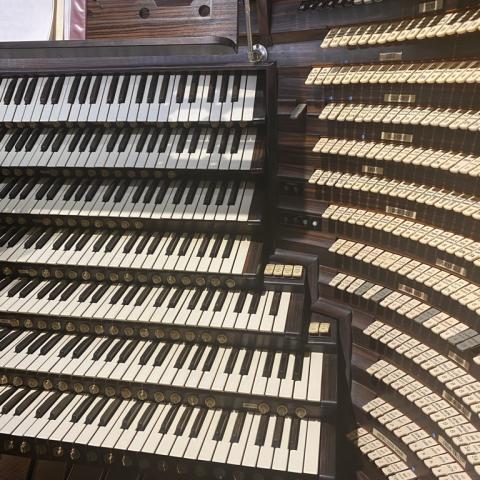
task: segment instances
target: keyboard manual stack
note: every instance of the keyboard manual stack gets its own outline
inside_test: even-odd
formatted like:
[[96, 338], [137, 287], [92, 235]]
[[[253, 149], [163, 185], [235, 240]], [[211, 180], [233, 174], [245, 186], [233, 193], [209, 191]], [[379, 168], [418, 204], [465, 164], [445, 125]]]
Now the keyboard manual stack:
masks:
[[336, 343], [333, 327], [323, 322], [309, 323], [305, 268], [291, 261], [269, 258], [269, 180], [274, 169], [268, 156], [270, 129], [267, 117], [273, 65], [259, 67], [201, 68], [105, 73], [96, 70], [71, 73], [16, 74], [0, 77], [0, 266], [0, 446], [2, 453], [97, 465], [112, 465], [218, 478], [321, 478], [335, 477]]

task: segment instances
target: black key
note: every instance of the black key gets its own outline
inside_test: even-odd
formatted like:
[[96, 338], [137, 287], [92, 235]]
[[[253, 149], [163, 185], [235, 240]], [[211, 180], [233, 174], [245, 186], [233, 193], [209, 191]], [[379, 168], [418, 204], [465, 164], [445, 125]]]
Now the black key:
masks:
[[40, 151], [42, 152], [46, 152], [50, 146], [57, 132], [55, 128], [50, 128], [42, 143], [40, 147]]
[[273, 367], [274, 357], [275, 356], [273, 352], [269, 351], [266, 358], [263, 371], [262, 376], [268, 378], [271, 376]]
[[102, 81], [102, 77], [101, 76], [97, 76], [96, 78], [95, 76], [95, 80], [90, 96], [90, 104], [95, 104], [97, 101]]
[[141, 365], [146, 365], [149, 360], [153, 354], [157, 347], [157, 343], [151, 342], [149, 344], [142, 354], [140, 358], [139, 363]]
[[194, 153], [197, 149], [198, 144], [200, 135], [200, 128], [196, 127], [193, 128], [193, 129], [191, 141], [189, 146], [188, 153]]
[[16, 78], [12, 78], [5, 92], [3, 101], [5, 105], [9, 105], [11, 102], [17, 83], [18, 79]]
[[42, 347], [47, 340], [50, 339], [51, 335], [50, 333], [43, 333], [33, 342], [28, 346], [27, 351], [28, 354], [32, 354], [36, 352], [40, 347]]
[[130, 75], [125, 75], [121, 88], [119, 96], [119, 103], [121, 104], [125, 103], [129, 85], [131, 79]]
[[218, 441], [222, 441], [230, 415], [230, 412], [227, 410], [223, 410], [217, 425], [213, 436], [213, 440]]
[[25, 185], [28, 181], [28, 177], [21, 177], [10, 191], [7, 196], [11, 199], [13, 199], [17, 197], [17, 196], [24, 187]]
[[18, 86], [15, 92], [14, 99], [14, 103], [15, 105], [19, 105], [22, 101], [27, 85], [28, 81], [28, 78], [22, 78], [18, 84]]
[[58, 356], [62, 358], [67, 356], [76, 346], [82, 339], [82, 337], [80, 336], [76, 336], [72, 338], [60, 349]]
[[71, 419], [70, 421], [76, 423], [80, 420], [87, 411], [95, 399], [95, 397], [91, 396], [87, 396], [78, 406], [72, 414]]
[[213, 72], [210, 76], [209, 89], [208, 87], [207, 98], [207, 102], [211, 104], [214, 100], [216, 87], [217, 81], [217, 74]]
[[56, 286], [58, 282], [55, 280], [51, 280], [39, 291], [37, 295], [37, 299], [41, 299], [45, 297], [50, 291], [51, 290]]
[[234, 130], [232, 143], [230, 151], [231, 154], [234, 154], [238, 152], [241, 136], [241, 130], [238, 126], [234, 126], [233, 132]]
[[215, 201], [215, 205], [218, 206], [223, 205], [227, 189], [227, 182], [221, 182], [220, 187], [218, 190], [218, 192], [217, 197]]
[[114, 129], [107, 143], [106, 150], [108, 153], [113, 152], [118, 140], [120, 136], [120, 130], [118, 129]]
[[89, 202], [93, 200], [98, 190], [102, 184], [102, 179], [98, 178], [97, 178], [95, 179], [94, 179], [89, 188], [85, 196], [85, 202]]
[[203, 239], [201, 244], [197, 252], [197, 257], [204, 257], [209, 244], [211, 239], [211, 238], [207, 233]]
[[160, 307], [165, 301], [171, 290], [171, 287], [163, 287], [161, 290], [161, 291], [154, 304], [155, 307]]
[[15, 347], [15, 352], [18, 353], [22, 352], [27, 346], [37, 338], [38, 334], [37, 332], [30, 332], [27, 336], [20, 341]]
[[196, 289], [191, 299], [187, 308], [190, 310], [193, 310], [196, 306], [204, 290]]
[[0, 394], [0, 405], [7, 401], [17, 390], [17, 388], [11, 387]]
[[27, 142], [26, 141], [25, 150], [26, 152], [30, 152], [36, 144], [41, 133], [42, 133], [43, 129], [43, 128], [39, 126], [34, 129], [33, 130]]
[[84, 423], [87, 425], [92, 424], [103, 409], [108, 402], [108, 398], [104, 397], [101, 397], [94, 406], [89, 412], [86, 417]]
[[142, 152], [146, 143], [146, 141], [148, 137], [154, 129], [153, 127], [147, 128], [149, 127], [146, 127], [142, 129], [140, 137], [135, 148], [135, 152]]
[[65, 301], [69, 299], [73, 294], [80, 286], [81, 284], [76, 282], [69, 285], [62, 293], [60, 297], [60, 301]]
[[252, 350], [246, 350], [246, 351], [240, 370], [240, 375], [248, 375], [253, 357], [253, 355], [254, 351]]
[[178, 302], [182, 296], [184, 292], [182, 289], [177, 288], [177, 290], [176, 288], [173, 295], [172, 295], [168, 304], [168, 308], [175, 308]]
[[232, 93], [232, 102], [237, 102], [239, 99], [239, 95], [241, 80], [241, 76], [240, 72], [235, 72]]
[[189, 103], [194, 103], [196, 100], [198, 88], [199, 78], [199, 73], [193, 73], [192, 76], [190, 88], [189, 97], [188, 99]]
[[55, 139], [52, 144], [51, 149], [52, 152], [58, 152], [63, 143], [65, 139], [67, 134], [67, 130], [65, 129], [60, 129]]
[[214, 296], [215, 292], [213, 289], [207, 289], [207, 293], [205, 296], [201, 306], [201, 310], [203, 311], [207, 311], [209, 308]]
[[300, 419], [296, 417], [292, 419], [292, 420], [288, 445], [288, 449], [291, 450], [297, 450], [298, 446], [299, 435], [300, 425]]
[[141, 408], [143, 404], [143, 402], [137, 401], [133, 403], [133, 404], [126, 415], [125, 416], [122, 421], [121, 427], [122, 429], [126, 429], [130, 428], [130, 427]]
[[295, 359], [293, 373], [293, 381], [297, 381], [301, 380], [302, 376], [303, 364], [303, 356], [300, 352], [295, 354]]
[[67, 201], [70, 200], [78, 187], [80, 185], [81, 181], [80, 179], [76, 179], [71, 182], [71, 183], [64, 195], [63, 200]]
[[190, 438], [197, 438], [199, 434], [201, 429], [207, 413], [207, 409], [201, 407], [198, 409], [198, 413], [196, 418], [189, 435]]
[[130, 253], [133, 247], [138, 240], [140, 236], [141, 235], [137, 233], [133, 233], [130, 237], [125, 244], [123, 249], [123, 253]]
[[26, 105], [30, 105], [33, 99], [33, 95], [35, 92], [36, 87], [37, 89], [38, 77], [33, 77], [35, 78], [30, 79], [30, 83], [28, 85], [26, 93], [25, 91], [25, 96], [23, 100], [25, 104]]
[[74, 152], [76, 149], [78, 144], [79, 144], [83, 134], [84, 134], [84, 129], [78, 128], [80, 129], [76, 129], [68, 147], [68, 152]]
[[230, 135], [230, 129], [228, 128], [224, 128], [222, 134], [222, 136], [219, 148], [218, 153], [223, 154], [225, 154], [227, 145]]
[[181, 237], [180, 234], [175, 232], [176, 233], [172, 233], [170, 238], [170, 242], [165, 251], [166, 255], [172, 255], [174, 252], [179, 242]]
[[284, 351], [281, 355], [280, 363], [278, 372], [277, 377], [281, 379], [285, 379], [286, 377], [286, 373], [288, 365], [289, 359], [289, 353], [285, 352]]
[[227, 96], [229, 79], [229, 75], [228, 75], [224, 73], [222, 76], [220, 91], [219, 98], [219, 102], [225, 103]]
[[165, 103], [168, 90], [168, 88], [170, 80], [170, 74], [166, 74], [164, 75], [163, 76], [163, 80], [162, 85], [160, 89], [158, 100], [158, 104]]
[[179, 83], [178, 85], [176, 99], [176, 103], [182, 103], [184, 98], [185, 89], [187, 80], [187, 74], [182, 74], [180, 77]]
[[10, 178], [0, 192], [0, 199], [2, 199], [6, 197], [6, 196], [9, 192], [15, 185], [17, 181], [18, 180], [14, 177]]
[[259, 426], [257, 432], [255, 443], [256, 446], [264, 446], [269, 421], [270, 417], [266, 415], [262, 415], [260, 418]]
[[230, 206], [230, 205], [234, 205], [236, 201], [238, 195], [240, 184], [238, 181], [234, 181], [233, 184], [227, 204]]
[[205, 205], [210, 205], [212, 201], [213, 196], [215, 189], [215, 182], [210, 182], [208, 185], [205, 195], [203, 203]]
[[122, 138], [119, 144], [118, 151], [119, 152], [123, 152], [125, 151], [129, 141], [131, 137], [132, 131], [129, 127], [125, 127], [122, 131]]
[[182, 153], [184, 150], [189, 131], [187, 128], [182, 127], [181, 131], [180, 132], [180, 136], [176, 149], [176, 153]]
[[45, 355], [50, 352], [53, 347], [63, 338], [62, 335], [54, 335], [42, 346], [39, 352], [39, 355]]
[[19, 298], [26, 298], [34, 289], [38, 287], [42, 280], [39, 278], [35, 278], [37, 279], [34, 279], [25, 287], [19, 292]]
[[119, 81], [119, 77], [117, 76], [113, 76], [111, 81], [109, 90], [107, 94], [107, 101], [108, 105], [113, 103], [115, 99], [115, 95], [118, 85]]
[[110, 301], [110, 305], [111, 303], [113, 305], [118, 303], [120, 299], [125, 293], [128, 288], [128, 285], [121, 285], [115, 292]]
[[117, 183], [113, 181], [111, 181], [108, 185], [103, 195], [102, 200], [104, 202], [109, 202], [114, 192], [117, 187]]
[[121, 202], [123, 198], [130, 183], [130, 180], [126, 179], [122, 179], [124, 180], [121, 180], [119, 185], [114, 195], [113, 199], [115, 203]]
[[110, 239], [105, 247], [105, 252], [111, 252], [115, 247], [120, 240], [121, 238], [121, 234], [119, 233], [115, 233]]
[[234, 426], [230, 441], [232, 443], [238, 443], [243, 429], [244, 421], [245, 423], [246, 413], [244, 412], [238, 412], [236, 420]]
[[209, 352], [202, 368], [202, 371], [206, 372], [210, 371], [212, 367], [218, 352], [218, 346], [212, 346], [210, 352]]
[[178, 356], [176, 361], [174, 365], [174, 368], [179, 368], [177, 369], [183, 368], [183, 366], [193, 346], [192, 344], [185, 344], [182, 349], [182, 350]]
[[83, 249], [90, 239], [92, 235], [92, 231], [87, 231], [79, 236], [79, 238], [76, 244], [75, 245], [75, 249], [76, 251], [80, 251]]
[[161, 425], [159, 432], [164, 434], [168, 432], [179, 409], [179, 405], [172, 405], [169, 410], [164, 419]]
[[232, 252], [233, 246], [234, 246], [235, 238], [233, 235], [229, 235], [222, 255], [222, 258], [229, 258]]
[[282, 436], [283, 432], [285, 417], [278, 416], [276, 420], [276, 422], [273, 435], [272, 443], [272, 447], [275, 448], [279, 448], [281, 445]]
[[50, 420], [56, 420], [60, 414], [64, 411], [73, 400], [76, 396], [74, 393], [71, 393], [67, 395], [51, 410], [49, 417]]
[[162, 137], [159, 146], [158, 153], [164, 153], [168, 144], [168, 142], [170, 138], [171, 132], [171, 128], [168, 126], [166, 126], [162, 128]]
[[42, 390], [34, 390], [17, 406], [14, 412], [14, 414], [18, 416], [19, 415], [23, 414], [28, 407], [35, 401], [42, 392], [40, 391]]
[[57, 178], [52, 185], [48, 191], [46, 197], [47, 200], [52, 200], [55, 198], [59, 191], [62, 186], [63, 186], [64, 180], [63, 178]]
[[227, 296], [227, 291], [225, 290], [221, 290], [219, 294], [215, 303], [213, 311], [217, 312], [222, 310], [220, 309], [222, 309]]
[[154, 254], [160, 243], [163, 237], [163, 235], [158, 233], [154, 233], [154, 238], [150, 244], [147, 250], [147, 255], [151, 255]]
[[200, 361], [206, 348], [206, 345], [198, 345], [198, 347], [191, 361], [189, 367], [188, 365], [189, 370], [196, 370], [198, 367]]
[[40, 104], [45, 105], [48, 101], [53, 84], [54, 80], [54, 77], [48, 77], [47, 81], [44, 84], [44, 86], [42, 92], [40, 96]]
[[92, 77], [88, 76], [86, 76], [81, 88], [78, 100], [78, 103], [82, 105], [86, 103], [89, 87], [90, 88]]
[[62, 394], [59, 391], [55, 391], [47, 397], [44, 401], [36, 410], [35, 414], [35, 418], [42, 418], [51, 407], [52, 407]]
[[144, 234], [141, 238], [139, 243], [138, 244], [135, 249], [135, 253], [138, 254], [142, 254], [148, 243], [151, 239], [151, 236], [148, 234]]
[[278, 314], [281, 297], [281, 293], [280, 291], [276, 291], [273, 296], [272, 303], [270, 309], [269, 315], [275, 316]]
[[19, 198], [19, 199], [23, 199], [27, 198], [35, 186], [37, 181], [37, 179], [35, 178], [31, 178], [29, 182], [28, 181], [24, 188], [20, 193]]
[[81, 78], [80, 76], [76, 76], [73, 81], [72, 84], [68, 97], [68, 103], [71, 104], [75, 103], [75, 99], [76, 99], [80, 84]]
[[255, 314], [257, 311], [259, 304], [261, 296], [259, 293], [255, 292], [252, 297], [252, 298], [248, 311], [249, 314]]
[[2, 351], [14, 341], [23, 333], [22, 330], [15, 330], [5, 337], [0, 341], [0, 351]]
[[104, 133], [104, 127], [100, 127], [95, 130], [95, 135], [92, 140], [89, 147], [89, 150], [91, 153], [96, 152]]
[[7, 401], [2, 407], [1, 412], [2, 414], [6, 414], [10, 412], [17, 404], [23, 400], [28, 393], [30, 391], [27, 389], [23, 389], [21, 390], [16, 392], [16, 394]]
[[98, 425], [101, 426], [106, 426], [112, 418], [115, 413], [122, 403], [123, 401], [122, 399], [116, 398], [105, 411], [101, 417]]
[[90, 142], [95, 131], [96, 130], [90, 127], [87, 127], [81, 142], [80, 143], [79, 148], [79, 152], [85, 152]]
[[80, 358], [91, 345], [95, 340], [95, 336], [90, 336], [86, 338], [73, 350], [72, 355], [72, 359], [76, 359]]
[[154, 366], [161, 366], [166, 357], [171, 349], [173, 345], [171, 344], [164, 344], [155, 358], [154, 362]]
[[214, 152], [214, 148], [216, 143], [219, 132], [219, 128], [213, 128], [210, 132], [210, 136], [207, 147], [207, 154], [211, 154]]
[[137, 424], [136, 430], [139, 431], [144, 431], [148, 425], [153, 416], [157, 409], [157, 404], [153, 403], [150, 403], [149, 405], [142, 415]]
[[234, 347], [231, 350], [225, 369], [224, 373], [228, 374], [232, 374], [239, 353], [239, 349]]
[[145, 301], [148, 296], [152, 290], [152, 287], [147, 286], [145, 287], [144, 287], [142, 291], [137, 298], [134, 305], [137, 306], [141, 306]]
[[88, 298], [94, 291], [97, 287], [98, 285], [94, 283], [90, 283], [81, 293], [78, 298], [78, 301], [81, 302], [85, 302]]
[[161, 180], [158, 187], [159, 187], [155, 200], [155, 204], [160, 205], [158, 204], [162, 204], [163, 201], [169, 185], [169, 181], [165, 180]]
[[51, 101], [52, 104], [58, 104], [63, 88], [65, 81], [65, 77], [58, 77], [52, 92]]
[[187, 185], [187, 181], [185, 180], [181, 180], [178, 185], [173, 199], [173, 204], [178, 205], [180, 202], [184, 194]]
[[66, 241], [70, 236], [72, 231], [68, 230], [62, 233], [58, 239], [54, 242], [52, 246], [53, 250], [59, 250]]
[[109, 337], [108, 337], [104, 339], [104, 340], [95, 351], [92, 356], [92, 360], [98, 360], [104, 355], [108, 348], [112, 345], [113, 341], [113, 338]]
[[196, 194], [199, 184], [198, 180], [193, 180], [190, 185], [188, 192], [185, 199], [185, 205], [189, 205], [192, 204]]
[[193, 239], [193, 236], [189, 234], [188, 234], [186, 235], [185, 235], [182, 243], [179, 249], [178, 254], [180, 256], [185, 256], [190, 246]]
[[105, 361], [108, 362], [112, 361], [120, 351], [123, 347], [125, 344], [125, 340], [121, 339], [116, 343], [113, 346], [108, 352], [105, 358]]
[[130, 305], [130, 304], [133, 300], [137, 294], [141, 287], [140, 285], [133, 285], [124, 297], [122, 303], [124, 305]]
[[244, 291], [241, 291], [237, 300], [234, 310], [235, 313], [241, 313], [243, 309], [246, 299], [246, 295], [248, 294]]
[[120, 354], [118, 361], [118, 363], [125, 363], [133, 352], [134, 350], [137, 346], [139, 342], [139, 340], [133, 340], [128, 343], [128, 344]]
[[178, 436], [184, 435], [183, 434], [188, 423], [193, 412], [193, 407], [189, 407], [184, 410], [184, 411], [177, 424], [174, 434]]
[[155, 93], [157, 88], [159, 76], [158, 74], [152, 74], [151, 77], [152, 77], [150, 82], [149, 89], [147, 95], [147, 103], [152, 104], [154, 101], [155, 97]]

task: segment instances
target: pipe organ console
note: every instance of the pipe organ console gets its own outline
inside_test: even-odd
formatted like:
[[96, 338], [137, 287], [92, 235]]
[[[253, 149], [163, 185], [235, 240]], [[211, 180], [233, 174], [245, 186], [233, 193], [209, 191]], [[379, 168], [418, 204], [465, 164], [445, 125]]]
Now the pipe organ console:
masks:
[[[257, 1], [252, 16], [255, 41], [269, 47], [269, 62], [245, 64], [247, 27], [240, 15], [238, 53], [210, 56], [232, 50], [237, 6], [229, 2], [133, 2], [128, 7], [115, 0], [89, 1], [90, 21], [85, 44], [0, 46], [0, 126], [0, 480], [153, 480], [159, 478], [233, 480], [343, 479], [348, 480], [480, 480], [480, 151], [478, 137], [480, 130], [480, 13], [478, 0], [303, 0]], [[137, 40], [152, 32], [165, 28], [165, 39]]]

